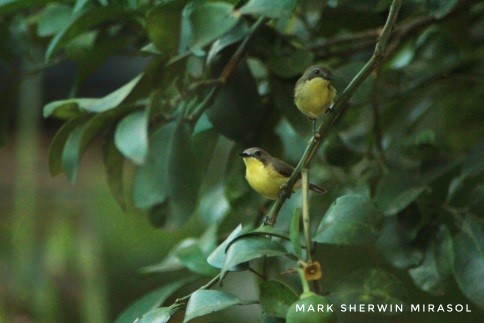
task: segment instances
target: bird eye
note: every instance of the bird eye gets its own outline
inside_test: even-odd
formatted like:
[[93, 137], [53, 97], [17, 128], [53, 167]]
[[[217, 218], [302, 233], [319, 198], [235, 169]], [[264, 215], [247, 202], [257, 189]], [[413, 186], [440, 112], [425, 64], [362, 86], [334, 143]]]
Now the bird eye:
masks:
[[256, 151], [255, 154], [257, 156], [261, 156], [261, 152], [260, 151]]
[[320, 72], [319, 68], [318, 70], [317, 68], [314, 72], [315, 74], [319, 74]]

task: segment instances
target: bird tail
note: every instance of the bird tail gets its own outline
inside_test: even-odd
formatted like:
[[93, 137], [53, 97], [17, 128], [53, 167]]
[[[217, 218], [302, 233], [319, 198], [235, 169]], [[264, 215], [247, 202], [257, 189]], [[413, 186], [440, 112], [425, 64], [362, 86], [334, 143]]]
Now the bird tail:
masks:
[[310, 183], [309, 184], [309, 189], [314, 192], [318, 194], [318, 195], [322, 195], [326, 193], [327, 191], [327, 190], [317, 185]]

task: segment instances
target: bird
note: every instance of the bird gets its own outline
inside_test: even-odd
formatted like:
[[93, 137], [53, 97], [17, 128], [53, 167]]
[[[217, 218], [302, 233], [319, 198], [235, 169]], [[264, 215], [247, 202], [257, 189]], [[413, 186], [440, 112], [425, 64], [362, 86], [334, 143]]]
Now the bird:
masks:
[[[281, 190], [286, 184], [295, 169], [283, 161], [274, 157], [262, 149], [257, 147], [251, 147], [238, 154], [242, 157], [246, 167], [245, 177], [249, 184], [256, 192], [269, 199], [274, 200], [278, 198]], [[309, 182], [309, 189], [320, 195], [327, 193], [325, 189]], [[299, 179], [294, 188], [299, 188], [301, 184]]]
[[316, 124], [316, 119], [322, 115], [322, 114], [330, 112], [336, 96], [336, 89], [331, 85], [332, 77], [332, 71], [326, 67], [315, 65], [308, 68], [298, 80], [296, 83], [294, 91], [294, 101], [298, 109], [313, 122], [313, 132], [315, 132]]

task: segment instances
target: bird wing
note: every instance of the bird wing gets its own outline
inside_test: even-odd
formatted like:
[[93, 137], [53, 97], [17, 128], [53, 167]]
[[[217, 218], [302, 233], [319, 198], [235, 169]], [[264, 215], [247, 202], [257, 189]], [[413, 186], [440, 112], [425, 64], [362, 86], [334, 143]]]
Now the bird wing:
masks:
[[279, 160], [279, 163], [274, 163], [274, 168], [276, 171], [278, 173], [285, 177], [290, 177], [292, 174], [294, 170], [294, 168], [286, 163], [282, 161]]

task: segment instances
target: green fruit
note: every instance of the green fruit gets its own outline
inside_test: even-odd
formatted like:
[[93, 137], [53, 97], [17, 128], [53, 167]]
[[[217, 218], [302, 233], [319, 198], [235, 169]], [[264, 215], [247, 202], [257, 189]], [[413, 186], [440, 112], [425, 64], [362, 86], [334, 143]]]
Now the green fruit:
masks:
[[335, 314], [332, 312], [336, 311], [336, 307], [330, 303], [327, 298], [313, 293], [304, 293], [299, 300], [293, 303], [288, 310], [286, 317], [286, 323], [318, 323], [335, 322], [336, 318]]

